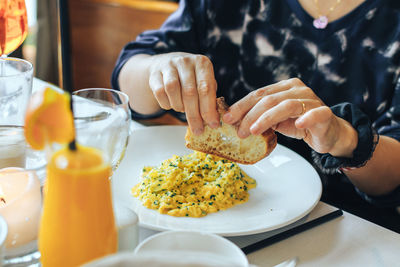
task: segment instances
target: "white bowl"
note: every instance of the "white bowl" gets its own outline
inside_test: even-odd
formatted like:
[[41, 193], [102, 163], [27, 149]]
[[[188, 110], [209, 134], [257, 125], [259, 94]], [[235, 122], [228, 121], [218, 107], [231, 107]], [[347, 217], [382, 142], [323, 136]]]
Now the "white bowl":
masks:
[[230, 241], [220, 236], [213, 234], [194, 231], [166, 231], [151, 236], [142, 242], [135, 250], [135, 254], [138, 255], [152, 254], [155, 258], [162, 258], [170, 262], [182, 263], [182, 265], [193, 263], [195, 263], [199, 266], [248, 266], [248, 261], [245, 255], [240, 248]]
[[135, 249], [134, 253], [130, 252], [121, 252], [98, 259], [81, 266], [84, 267], [120, 267], [125, 266], [134, 267], [134, 266], [159, 267], [249, 267], [248, 261], [244, 253], [234, 244], [230, 241], [220, 236], [213, 234], [190, 231], [169, 231], [156, 234], [146, 239]]

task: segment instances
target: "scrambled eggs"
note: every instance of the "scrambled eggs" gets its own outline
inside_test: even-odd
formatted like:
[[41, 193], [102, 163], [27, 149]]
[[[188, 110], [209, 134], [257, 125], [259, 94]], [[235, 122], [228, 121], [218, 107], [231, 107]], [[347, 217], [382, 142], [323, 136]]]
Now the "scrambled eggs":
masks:
[[162, 214], [167, 214], [173, 216], [180, 216], [201, 217], [213, 212], [227, 209], [236, 204], [247, 202], [249, 195], [248, 190], [256, 187], [256, 181], [243, 172], [237, 164], [225, 159], [199, 152], [195, 152], [191, 154], [183, 156], [175, 156], [162, 162], [160, 166], [156, 167], [144, 167], [142, 173], [142, 181], [132, 188], [132, 194], [140, 199], [145, 207], [158, 210]]

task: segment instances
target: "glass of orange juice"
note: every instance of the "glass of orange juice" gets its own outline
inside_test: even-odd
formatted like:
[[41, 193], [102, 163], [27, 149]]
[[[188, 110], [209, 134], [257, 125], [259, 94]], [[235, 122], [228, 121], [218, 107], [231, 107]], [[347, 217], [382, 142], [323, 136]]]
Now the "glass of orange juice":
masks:
[[43, 211], [39, 233], [39, 248], [42, 266], [78, 266], [84, 263], [117, 251], [117, 235], [112, 204], [111, 188], [110, 184], [111, 166], [98, 149], [82, 146], [78, 144], [76, 150], [71, 150], [66, 146], [53, 154], [47, 165], [47, 178], [44, 190], [44, 200]]
[[24, 0], [0, 0], [0, 21], [4, 22], [0, 28], [0, 56], [6, 55], [10, 53], [20, 46], [25, 39], [27, 35], [28, 30], [26, 5]]
[[69, 94], [50, 88], [45, 88], [34, 94], [28, 104], [25, 120], [25, 138], [32, 148], [39, 150], [47, 150], [48, 157], [46, 169], [46, 179], [43, 191], [44, 200], [39, 230], [38, 245], [41, 256], [40, 260], [43, 267], [61, 266], [79, 266], [94, 259], [113, 253], [117, 251], [117, 231], [114, 216], [111, 192], [111, 177], [112, 168], [106, 154], [96, 148], [81, 145], [76, 142], [73, 119]]

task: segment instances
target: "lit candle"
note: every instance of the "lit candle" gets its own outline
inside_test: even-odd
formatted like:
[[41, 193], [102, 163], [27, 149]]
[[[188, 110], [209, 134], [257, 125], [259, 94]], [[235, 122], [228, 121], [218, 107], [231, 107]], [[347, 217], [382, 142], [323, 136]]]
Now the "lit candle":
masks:
[[8, 225], [8, 235], [6, 241], [6, 246], [7, 252], [15, 248], [33, 243], [36, 245], [41, 208], [41, 200], [40, 183], [38, 178], [34, 172], [28, 171], [21, 168], [5, 168], [0, 170], [0, 184], [2, 201], [0, 201], [0, 213], [4, 218]]
[[26, 146], [22, 127], [6, 126], [0, 126], [0, 168], [11, 167], [25, 167], [25, 156]]

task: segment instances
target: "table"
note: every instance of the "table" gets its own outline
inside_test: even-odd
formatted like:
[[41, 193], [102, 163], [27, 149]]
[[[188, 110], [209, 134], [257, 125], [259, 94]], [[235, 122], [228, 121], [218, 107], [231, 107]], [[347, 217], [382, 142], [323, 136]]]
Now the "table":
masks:
[[[400, 266], [400, 234], [396, 233], [351, 214], [345, 211], [343, 216], [296, 235], [248, 255], [248, 259], [250, 263], [258, 266], [272, 266], [286, 260], [294, 257], [298, 257], [298, 262], [297, 266], [322, 266], [326, 267], [333, 266], [337, 267], [340, 266]], [[322, 212], [333, 208], [334, 207], [320, 201], [314, 210], [309, 214], [309, 218], [315, 217]], [[140, 241], [157, 232], [140, 227], [139, 232], [139, 237]], [[34, 78], [33, 83], [33, 91], [40, 87], [49, 86], [56, 88], [55, 86]], [[133, 129], [146, 127], [134, 121], [132, 124]]]
[[278, 243], [248, 255], [249, 262], [259, 266], [272, 266], [287, 259], [298, 256], [298, 266], [389, 266], [400, 266], [400, 235], [396, 233], [379, 226], [346, 212], [345, 211], [343, 216]]
[[[326, 267], [333, 266], [400, 266], [400, 234], [389, 230], [346, 212], [344, 212], [343, 216], [296, 235], [250, 254], [248, 256], [249, 263], [261, 267], [266, 267], [273, 266], [286, 260], [294, 257], [298, 257], [298, 262], [297, 266], [322, 266]], [[306, 219], [305, 222], [336, 209], [337, 208], [320, 201]], [[140, 227], [139, 232], [139, 242], [158, 232]], [[240, 246], [246, 237], [235, 237], [229, 239]]]

